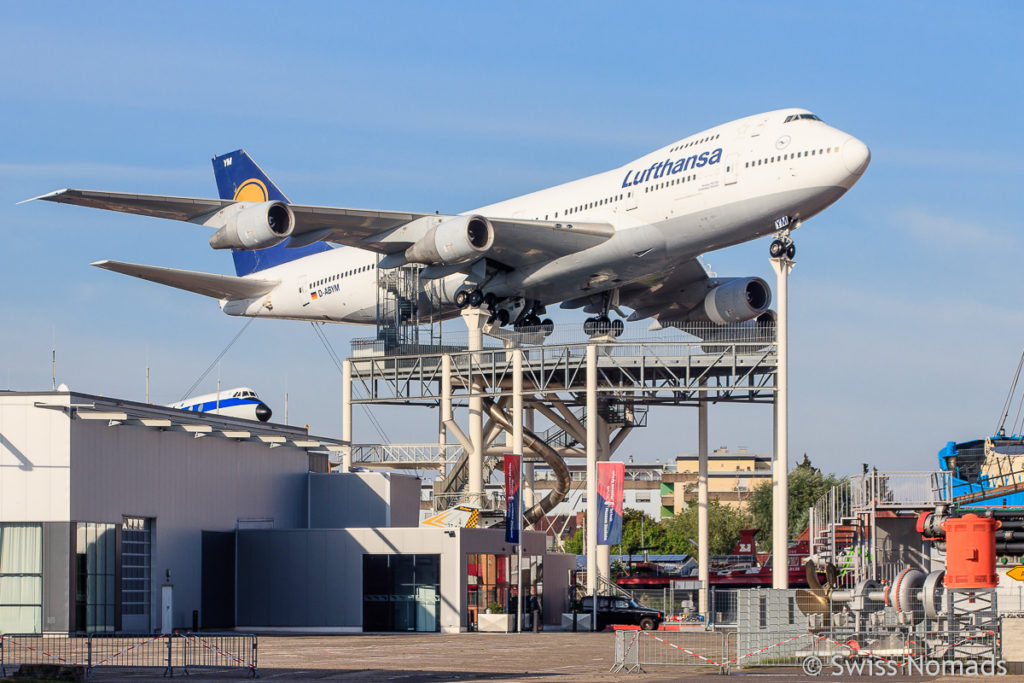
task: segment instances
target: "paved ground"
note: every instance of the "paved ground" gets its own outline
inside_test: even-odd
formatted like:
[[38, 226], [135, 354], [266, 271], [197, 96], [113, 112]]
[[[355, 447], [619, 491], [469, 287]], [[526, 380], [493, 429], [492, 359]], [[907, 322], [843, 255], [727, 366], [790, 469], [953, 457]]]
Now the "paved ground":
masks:
[[[613, 660], [613, 635], [609, 633], [546, 633], [502, 634], [467, 633], [455, 635], [423, 634], [308, 636], [259, 636], [259, 677], [264, 680], [301, 681], [331, 680], [344, 681], [503, 681], [516, 682], [641, 681], [645, 683], [675, 681], [724, 681], [716, 670], [673, 667], [649, 667], [645, 674], [608, 674]], [[733, 672], [732, 678], [767, 678], [781, 681], [810, 680], [794, 667]], [[159, 675], [97, 670], [89, 680], [167, 681]], [[213, 681], [246, 680], [240, 671], [213, 675], [193, 674], [186, 681]], [[900, 681], [945, 680], [916, 677], [897, 677]], [[1004, 681], [1024, 681], [1024, 676], [1010, 676], [997, 679]], [[867, 679], [825, 676], [825, 680], [863, 680]]]

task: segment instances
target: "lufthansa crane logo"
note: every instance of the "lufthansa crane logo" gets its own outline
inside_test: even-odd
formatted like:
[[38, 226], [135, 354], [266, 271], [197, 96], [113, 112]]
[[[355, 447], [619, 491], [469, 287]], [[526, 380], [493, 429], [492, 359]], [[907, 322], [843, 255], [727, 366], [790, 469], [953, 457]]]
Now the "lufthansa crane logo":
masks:
[[241, 183], [235, 192], [233, 199], [236, 201], [241, 201], [264, 202], [268, 200], [268, 192], [264, 183], [257, 178], [251, 178]]

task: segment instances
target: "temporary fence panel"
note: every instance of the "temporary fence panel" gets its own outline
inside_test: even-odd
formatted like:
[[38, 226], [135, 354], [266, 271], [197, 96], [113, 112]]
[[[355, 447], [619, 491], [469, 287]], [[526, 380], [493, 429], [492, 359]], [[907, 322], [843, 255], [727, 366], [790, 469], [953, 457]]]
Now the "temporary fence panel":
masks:
[[246, 671], [251, 677], [257, 673], [257, 637], [252, 634], [227, 633], [223, 634], [203, 633], [142, 634], [98, 633], [62, 635], [12, 634], [0, 635], [0, 676], [24, 664], [53, 664], [86, 667], [87, 671], [99, 668], [146, 669], [161, 669], [164, 675], [172, 675], [175, 669], [237, 669]]
[[725, 640], [726, 634], [720, 631], [708, 630], [700, 625], [678, 631], [615, 631], [615, 658], [612, 671], [640, 672], [646, 666], [681, 666], [714, 667], [722, 670], [726, 651]]
[[231, 668], [248, 669], [254, 677], [257, 670], [257, 641], [255, 637], [240, 637], [236, 634], [187, 633], [184, 637], [184, 668], [188, 671], [194, 669], [222, 669]]
[[75, 637], [32, 634], [0, 634], [0, 676], [6, 676], [9, 670], [22, 664], [49, 664], [73, 666], [78, 665], [86, 665], [88, 661], [88, 640], [85, 636]]

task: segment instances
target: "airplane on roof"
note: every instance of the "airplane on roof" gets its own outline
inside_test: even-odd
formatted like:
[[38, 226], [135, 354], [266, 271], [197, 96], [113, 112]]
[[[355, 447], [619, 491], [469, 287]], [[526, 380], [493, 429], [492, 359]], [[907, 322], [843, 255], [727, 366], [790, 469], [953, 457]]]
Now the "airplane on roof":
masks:
[[193, 397], [168, 405], [168, 407], [189, 411], [223, 415], [242, 418], [264, 422], [268, 421], [272, 415], [272, 411], [257, 395], [250, 387], [239, 387]]
[[803, 109], [784, 109], [742, 118], [701, 131], [605, 172], [454, 215], [294, 205], [242, 149], [212, 159], [220, 200], [63, 189], [34, 199], [185, 221], [213, 229], [211, 247], [232, 250], [237, 275], [231, 276], [104, 260], [91, 265], [215, 298], [228, 315], [365, 324], [376, 324], [377, 287], [386, 285], [385, 271], [410, 264], [420, 264], [420, 305], [440, 302], [441, 317], [455, 317], [461, 308], [486, 306], [490, 323], [552, 330], [552, 322], [541, 318], [550, 304], [591, 313], [584, 331], [622, 334], [623, 320], [610, 320], [611, 311], [629, 321], [651, 318], [664, 325], [754, 323], [770, 315], [771, 291], [759, 277], [711, 278], [697, 259], [702, 253], [775, 234], [769, 250], [772, 257], [795, 256], [790, 231], [831, 205], [857, 182], [871, 161], [867, 145]]

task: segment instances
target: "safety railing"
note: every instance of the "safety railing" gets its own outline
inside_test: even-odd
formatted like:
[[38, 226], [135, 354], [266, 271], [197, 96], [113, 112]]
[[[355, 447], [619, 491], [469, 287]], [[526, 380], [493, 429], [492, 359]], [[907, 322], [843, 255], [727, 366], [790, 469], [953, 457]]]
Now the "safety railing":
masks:
[[159, 669], [165, 677], [173, 675], [176, 669], [187, 673], [192, 670], [240, 670], [255, 678], [257, 672], [257, 638], [254, 634], [176, 632], [172, 634], [138, 634], [110, 633], [41, 635], [37, 634], [0, 634], [0, 677], [24, 665], [51, 665], [84, 667], [87, 674], [97, 669], [124, 669], [128, 670]]
[[[753, 350], [775, 344], [775, 325], [743, 323], [728, 325], [718, 325], [714, 323], [663, 322], [661, 328], [652, 330], [648, 323], [626, 325], [619, 336], [611, 338], [620, 343], [637, 342], [677, 342], [690, 343], [696, 340], [705, 345], [740, 344]], [[501, 338], [485, 334], [482, 341], [484, 348], [527, 348], [545, 345], [577, 345], [603, 338], [586, 332], [582, 323], [568, 323], [563, 321], [555, 325], [554, 331], [550, 333], [544, 327], [522, 328], [517, 332], [505, 327], [499, 333]], [[351, 341], [352, 357], [366, 357], [448, 352], [468, 346], [468, 335], [463, 324], [460, 329], [446, 330], [441, 341], [424, 331], [416, 337], [428, 343], [398, 345], [374, 338], [358, 338]]]

